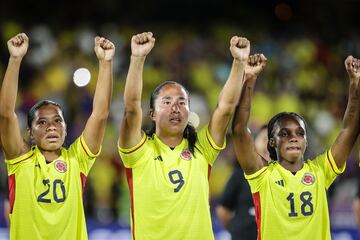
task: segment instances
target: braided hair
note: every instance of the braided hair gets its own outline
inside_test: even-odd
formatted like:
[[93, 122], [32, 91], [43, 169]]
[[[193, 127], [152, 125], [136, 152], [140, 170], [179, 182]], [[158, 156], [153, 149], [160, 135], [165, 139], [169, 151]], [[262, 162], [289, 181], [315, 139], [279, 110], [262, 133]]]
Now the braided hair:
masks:
[[270, 145], [270, 141], [274, 136], [274, 128], [276, 124], [280, 121], [285, 118], [293, 118], [299, 121], [299, 120], [303, 122], [305, 126], [305, 133], [307, 130], [307, 125], [303, 117], [298, 114], [294, 112], [281, 112], [272, 117], [267, 125], [268, 125], [268, 129], [267, 127], [268, 133], [268, 139], [267, 148], [269, 152], [271, 160], [278, 160], [275, 148]]

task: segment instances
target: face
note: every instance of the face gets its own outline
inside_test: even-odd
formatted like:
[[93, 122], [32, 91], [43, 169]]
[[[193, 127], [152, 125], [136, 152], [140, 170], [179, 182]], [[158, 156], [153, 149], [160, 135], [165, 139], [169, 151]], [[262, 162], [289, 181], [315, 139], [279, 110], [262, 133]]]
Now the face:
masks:
[[39, 148], [48, 151], [55, 151], [60, 149], [64, 142], [66, 134], [66, 125], [64, 121], [63, 115], [60, 109], [56, 105], [48, 104], [50, 105], [45, 105], [36, 110], [32, 124], [31, 129], [29, 129], [29, 133], [32, 140]]
[[286, 161], [292, 163], [303, 160], [303, 156], [306, 148], [307, 142], [304, 122], [299, 119], [292, 117], [287, 117], [289, 118], [284, 118], [277, 123], [276, 124], [274, 130], [274, 137], [270, 140], [270, 144], [275, 148], [279, 161]]
[[168, 84], [161, 88], [157, 97], [154, 104], [154, 110], [150, 114], [151, 119], [155, 122], [156, 128], [156, 134], [159, 136], [173, 136], [182, 135], [185, 128], [188, 123], [189, 109], [189, 104], [188, 96], [185, 90], [180, 85], [176, 84]]

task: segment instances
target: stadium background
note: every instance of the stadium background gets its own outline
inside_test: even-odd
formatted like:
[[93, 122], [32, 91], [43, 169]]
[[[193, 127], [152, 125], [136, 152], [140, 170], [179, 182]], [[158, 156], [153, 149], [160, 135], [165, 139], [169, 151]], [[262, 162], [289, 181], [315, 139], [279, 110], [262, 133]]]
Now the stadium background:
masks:
[[[92, 48], [94, 35], [104, 35], [116, 44], [116, 55], [114, 61], [114, 90], [111, 114], [102, 151], [88, 178], [85, 194], [85, 210], [88, 221], [89, 239], [129, 239], [129, 205], [128, 192], [122, 164], [116, 150], [118, 127], [122, 114], [122, 94], [129, 61], [131, 35], [143, 31], [152, 31], [157, 39], [155, 47], [147, 58], [144, 74], [143, 107], [147, 108], [151, 91], [159, 82], [170, 79], [180, 81], [191, 91], [191, 109], [200, 116], [200, 125], [206, 122], [216, 102], [218, 94], [230, 70], [231, 56], [229, 49], [229, 40], [232, 35], [246, 36], [251, 42], [251, 53], [262, 52], [268, 57], [268, 66], [259, 78], [253, 104], [250, 129], [256, 130], [274, 114], [280, 111], [297, 111], [308, 121], [311, 147], [306, 154], [310, 157], [323, 151], [330, 146], [340, 125], [346, 104], [348, 81], [343, 62], [346, 56], [350, 54], [360, 58], [359, 1], [303, 1], [299, 0], [237, 1], [193, 0], [171, 1], [122, 1], [118, 0], [88, 1], [19, 1], [1, 0], [0, 5], [0, 76], [2, 80], [8, 59], [6, 41], [18, 32], [26, 32], [30, 38], [30, 46], [21, 68], [17, 109], [24, 130], [26, 113], [33, 103], [42, 98], [49, 98], [60, 102], [65, 108], [65, 116], [68, 126], [68, 143], [79, 135], [91, 110], [91, 101], [97, 74], [97, 60]], [[348, 163], [346, 172], [339, 177], [329, 192], [329, 202], [333, 239], [360, 239], [351, 208], [352, 200], [356, 193], [359, 175], [359, 143], [357, 143]], [[232, 170], [235, 159], [229, 140], [228, 148], [219, 157], [213, 169], [210, 184], [210, 201], [213, 208]], [[6, 172], [2, 153], [0, 153], [0, 217], [0, 239], [7, 239], [7, 223], [5, 211], [7, 192]], [[72, 80], [74, 71], [81, 67], [87, 67], [92, 75], [90, 84], [82, 88], [76, 87]], [[214, 230], [217, 240], [230, 239], [228, 235], [222, 228], [212, 209]]]

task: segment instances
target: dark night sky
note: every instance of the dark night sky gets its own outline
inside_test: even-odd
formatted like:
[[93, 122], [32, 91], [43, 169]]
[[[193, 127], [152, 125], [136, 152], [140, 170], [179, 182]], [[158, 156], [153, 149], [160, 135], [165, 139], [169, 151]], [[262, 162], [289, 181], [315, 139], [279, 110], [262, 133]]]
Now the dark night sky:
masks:
[[79, 24], [90, 24], [94, 26], [109, 22], [121, 25], [129, 24], [134, 26], [152, 24], [173, 24], [177, 26], [193, 26], [199, 28], [221, 21], [240, 25], [244, 28], [258, 28], [277, 33], [301, 30], [315, 32], [329, 38], [343, 37], [347, 34], [351, 34], [355, 31], [359, 32], [359, 18], [360, 1], [350, 0], [339, 1], [335, 0], [319, 1], [290, 0], [286, 1], [266, 0], [262, 1], [256, 0], [236, 1], [222, 0], [195, 0], [167, 1], [163, 0], [153, 1], [137, 0], [139, 1], [107, 0], [95, 1], [97, 0], [77, 1], [62, 0], [54, 1], [48, 0], [26, 1], [21, 2], [10, 0], [1, 0], [0, 5], [0, 21], [14, 20], [26, 26], [38, 23], [44, 23], [56, 29], [70, 29]]

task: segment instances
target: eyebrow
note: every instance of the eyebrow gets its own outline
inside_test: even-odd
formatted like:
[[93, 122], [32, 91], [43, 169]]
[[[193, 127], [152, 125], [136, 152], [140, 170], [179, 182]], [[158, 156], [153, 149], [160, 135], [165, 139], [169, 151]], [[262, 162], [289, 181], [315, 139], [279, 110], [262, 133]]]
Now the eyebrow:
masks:
[[165, 96], [160, 99], [165, 100], [172, 99], [172, 97], [170, 96]]
[[[165, 100], [173, 99], [175, 97], [169, 96], [165, 96], [160, 99]], [[182, 100], [187, 100], [187, 98], [182, 96], [181, 96], [177, 99]]]
[[[284, 131], [289, 131], [290, 129], [291, 128], [283, 127], [279, 129], [279, 132]], [[301, 126], [299, 126], [295, 129], [296, 131], [299, 130], [305, 131], [305, 129]]]
[[62, 116], [58, 114], [54, 114], [56, 115], [53, 115], [49, 117], [39, 117], [37, 120], [37, 121], [45, 119], [46, 120], [47, 119], [54, 118], [58, 118], [56, 117], [62, 118]]

